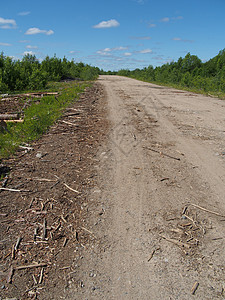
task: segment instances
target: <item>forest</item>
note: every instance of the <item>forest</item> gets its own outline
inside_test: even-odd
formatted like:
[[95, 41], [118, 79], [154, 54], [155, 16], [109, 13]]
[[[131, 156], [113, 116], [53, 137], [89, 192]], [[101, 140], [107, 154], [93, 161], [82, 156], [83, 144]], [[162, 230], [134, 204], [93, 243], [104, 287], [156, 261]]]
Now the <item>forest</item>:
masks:
[[31, 90], [35, 90], [45, 88], [48, 82], [53, 81], [59, 81], [68, 78], [74, 79], [77, 78], [81, 80], [93, 80], [97, 78], [100, 70], [98, 68], [87, 65], [81, 62], [76, 64], [73, 60], [69, 62], [65, 57], [62, 59], [58, 58], [55, 56], [51, 58], [48, 56], [41, 62], [33, 55], [28, 54], [23, 57], [22, 60], [15, 60], [12, 58], [1, 53], [0, 56], [0, 93], [5, 93], [18, 91]]
[[168, 85], [180, 88], [187, 88], [204, 93], [215, 92], [219, 94], [225, 94], [225, 49], [219, 52], [218, 55], [208, 61], [203, 63], [196, 55], [192, 55], [189, 53], [183, 58], [180, 57], [177, 62], [173, 62], [162, 65], [157, 67], [149, 66], [142, 69], [136, 69], [132, 71], [126, 69], [122, 69], [117, 72], [117, 75], [126, 76], [137, 79], [145, 81]]
[[205, 93], [215, 93], [224, 95], [225, 91], [225, 49], [219, 52], [215, 57], [206, 62], [202, 62], [196, 55], [187, 54], [184, 58], [180, 57], [176, 62], [174, 61], [155, 68], [151, 65], [142, 69], [138, 68], [134, 70], [122, 69], [116, 72], [111, 70], [107, 72], [81, 62], [75, 64], [74, 60], [70, 61], [65, 58], [50, 57], [48, 56], [41, 62], [33, 55], [27, 54], [20, 60], [16, 60], [1, 53], [0, 56], [0, 93], [4, 93], [28, 90], [35, 90], [45, 88], [48, 82], [53, 81], [59, 81], [67, 78], [85, 80], [96, 80], [99, 74], [117, 75], [126, 76], [145, 81], [161, 84], [168, 85], [179, 88], [186, 88]]

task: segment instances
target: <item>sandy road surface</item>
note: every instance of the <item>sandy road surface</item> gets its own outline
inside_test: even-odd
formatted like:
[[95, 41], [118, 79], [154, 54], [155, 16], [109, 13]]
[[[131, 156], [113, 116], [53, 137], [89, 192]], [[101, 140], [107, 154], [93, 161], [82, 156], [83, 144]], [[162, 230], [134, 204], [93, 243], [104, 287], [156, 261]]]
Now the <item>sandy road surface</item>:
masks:
[[[108, 141], [99, 153], [99, 186], [95, 188], [90, 196], [98, 205], [89, 208], [90, 215], [89, 228], [96, 237], [96, 242], [85, 254], [80, 273], [81, 287], [71, 293], [68, 298], [77, 299], [225, 299], [224, 271], [225, 245], [224, 241], [225, 209], [225, 102], [220, 100], [155, 85], [117, 76], [101, 76], [99, 81], [106, 90], [108, 106], [108, 114], [111, 124]], [[202, 210], [202, 208], [221, 214], [221, 216]], [[189, 202], [202, 207], [186, 206]], [[195, 282], [197, 282], [195, 293], [191, 290]]]

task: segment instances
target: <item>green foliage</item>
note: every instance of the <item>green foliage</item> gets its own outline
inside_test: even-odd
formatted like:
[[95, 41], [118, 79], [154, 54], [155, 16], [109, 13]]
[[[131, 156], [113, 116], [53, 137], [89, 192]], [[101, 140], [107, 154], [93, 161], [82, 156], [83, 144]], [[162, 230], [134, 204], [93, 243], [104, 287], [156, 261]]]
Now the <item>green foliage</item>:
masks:
[[91, 81], [89, 80], [97, 79], [99, 73], [98, 72], [97, 68], [94, 68], [87, 65], [87, 66], [84, 67], [81, 71], [80, 76], [82, 80]]
[[76, 64], [73, 60], [69, 62], [65, 57], [62, 59], [58, 58], [55, 56], [51, 58], [48, 56], [41, 62], [33, 55], [28, 54], [24, 56], [22, 60], [13, 60], [12, 58], [5, 56], [2, 52], [0, 55], [0, 93], [12, 92], [17, 91], [22, 91], [28, 89], [40, 89], [45, 88], [49, 81], [58, 81], [63, 80], [69, 78], [79, 78], [83, 80], [95, 80], [100, 73], [100, 69], [98, 68], [83, 64], [82, 62]]
[[126, 70], [119, 70], [116, 75], [127, 76], [141, 80], [163, 84], [171, 85], [180, 88], [186, 88], [206, 93], [215, 93], [219, 95], [225, 94], [225, 49], [220, 51], [218, 55], [208, 61], [204, 63], [195, 55], [192, 55], [189, 53], [183, 58], [180, 57], [177, 62], [173, 62], [165, 64], [159, 67], [154, 68], [150, 66], [141, 70], [140, 69], [136, 69], [132, 71]]

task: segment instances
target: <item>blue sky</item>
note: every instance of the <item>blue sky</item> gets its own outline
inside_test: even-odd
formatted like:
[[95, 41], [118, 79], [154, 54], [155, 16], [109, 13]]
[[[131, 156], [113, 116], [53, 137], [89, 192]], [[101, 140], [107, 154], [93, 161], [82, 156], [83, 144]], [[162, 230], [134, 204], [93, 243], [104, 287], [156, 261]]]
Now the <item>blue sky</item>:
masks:
[[54, 0], [19, 0], [2, 1], [0, 12], [0, 49], [5, 55], [20, 59], [27, 53], [35, 54], [38, 59], [44, 59], [46, 55], [72, 59], [77, 62], [81, 61], [108, 70], [117, 70], [123, 68], [135, 69], [145, 67], [149, 65], [158, 66], [185, 56], [187, 51], [205, 61], [217, 55], [219, 51], [225, 48], [225, 0], [112, 0], [85, 0], [81, 1], [73, 0], [58, 1]]

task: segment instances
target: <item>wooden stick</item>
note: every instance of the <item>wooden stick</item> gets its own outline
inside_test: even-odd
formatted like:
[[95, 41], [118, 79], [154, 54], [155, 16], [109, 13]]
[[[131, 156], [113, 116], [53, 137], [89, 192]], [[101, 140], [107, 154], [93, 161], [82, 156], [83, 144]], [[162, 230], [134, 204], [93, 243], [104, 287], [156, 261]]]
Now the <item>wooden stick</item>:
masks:
[[164, 236], [161, 235], [161, 237], [170, 242], [173, 243], [178, 246], [184, 248], [184, 247], [190, 249], [191, 247], [189, 244], [181, 242], [177, 240], [168, 238]]
[[154, 249], [151, 254], [148, 260], [148, 262], [152, 259], [156, 251], [160, 249], [161, 248], [156, 248], [158, 249]]
[[63, 243], [63, 247], [65, 247], [67, 243], [68, 239], [69, 238], [65, 238]]
[[29, 268], [44, 267], [45, 267], [49, 264], [45, 263], [41, 263], [37, 264], [32, 264], [28, 265], [20, 266], [15, 267], [15, 270], [21, 270]]
[[161, 155], [168, 157], [172, 159], [180, 161], [182, 159], [174, 157], [169, 155], [157, 150], [147, 147], [144, 147], [147, 149], [160, 154]]
[[187, 205], [191, 206], [190, 205], [202, 210], [207, 212], [221, 217], [225, 217], [225, 213], [224, 215], [218, 213], [204, 208], [198, 205], [191, 203]]
[[40, 279], [39, 277], [39, 282], [37, 283], [41, 284], [43, 279], [43, 275], [44, 269], [43, 267], [41, 270]]
[[24, 149], [30, 151], [34, 150], [34, 148], [26, 146], [19, 146], [19, 148]]
[[6, 188], [0, 188], [0, 190], [10, 191], [15, 192], [21, 192], [21, 190], [12, 189]]
[[7, 283], [12, 283], [12, 278], [14, 273], [14, 269], [12, 265], [9, 270], [8, 276], [7, 277], [7, 281], [6, 279]]
[[45, 240], [47, 232], [46, 226], [47, 224], [46, 219], [44, 219], [43, 224], [43, 231], [42, 240]]
[[15, 251], [17, 251], [20, 243], [22, 239], [21, 237], [18, 237], [17, 241], [15, 245]]
[[79, 126], [77, 124], [69, 122], [63, 120], [62, 122], [66, 124], [74, 126]]
[[81, 227], [81, 228], [91, 234], [96, 238], [97, 238], [94, 234], [94, 233], [84, 227]]
[[5, 191], [3, 190], [7, 191], [18, 192], [31, 192], [27, 190], [21, 190], [6, 188], [2, 188], [1, 186], [0, 190], [1, 190]]
[[34, 284], [37, 285], [38, 283], [34, 274], [32, 275], [34, 282]]
[[191, 290], [191, 294], [194, 295], [199, 285], [200, 284], [196, 281], [193, 286]]
[[14, 259], [15, 257], [15, 248], [13, 244], [11, 254], [11, 258]]
[[53, 179], [39, 178], [33, 177], [35, 178], [26, 178], [29, 180], [43, 181], [44, 183], [44, 181], [49, 182], [57, 182], [57, 180]]
[[5, 120], [3, 121], [10, 120], [18, 120], [19, 118], [19, 114], [15, 113], [17, 114], [0, 114], [0, 120]]
[[64, 186], [65, 186], [72, 191], [80, 194], [80, 192], [76, 190], [75, 190], [70, 187], [65, 183], [64, 182]]
[[17, 120], [4, 120], [4, 122], [9, 123], [23, 123], [24, 121], [24, 119], [19, 119]]

